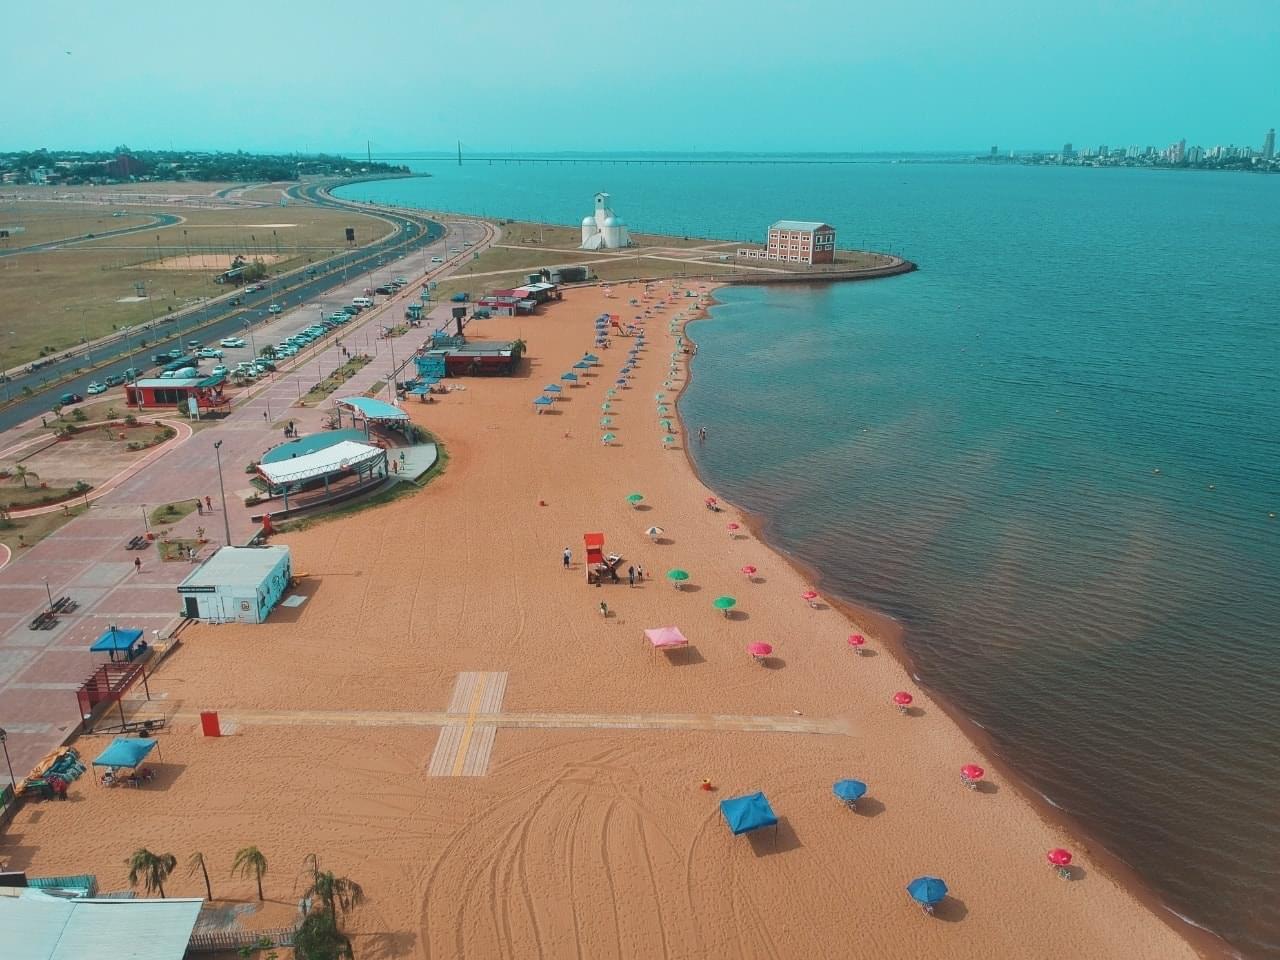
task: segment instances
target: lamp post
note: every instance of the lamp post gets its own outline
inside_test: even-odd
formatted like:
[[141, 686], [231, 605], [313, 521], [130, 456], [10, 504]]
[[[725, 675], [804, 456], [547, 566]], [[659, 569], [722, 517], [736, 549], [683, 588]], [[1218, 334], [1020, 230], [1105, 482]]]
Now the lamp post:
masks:
[[0, 727], [0, 745], [3, 749], [7, 767], [11, 782], [11, 787], [16, 795], [16, 781], [14, 777], [10, 759], [7, 749], [7, 731]]
[[54, 612], [53, 608], [54, 604], [52, 597], [49, 581], [47, 577], [42, 577], [46, 590], [49, 603], [50, 613]]
[[215, 454], [217, 461], [218, 476], [220, 495], [223, 505], [224, 521], [224, 527], [227, 546], [231, 546], [231, 536], [229, 526], [229, 511], [228, 504], [226, 499], [220, 457], [220, 448], [223, 442], [219, 440], [214, 443]]
[[147, 512], [147, 508], [145, 504], [141, 505], [142, 516], [144, 524], [144, 533], [150, 533]]

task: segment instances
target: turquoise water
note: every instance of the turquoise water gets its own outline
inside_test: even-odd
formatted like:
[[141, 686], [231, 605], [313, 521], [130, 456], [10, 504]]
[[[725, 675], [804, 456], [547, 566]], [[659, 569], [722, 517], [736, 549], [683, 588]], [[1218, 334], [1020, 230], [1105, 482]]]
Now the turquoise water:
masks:
[[711, 436], [694, 454], [710, 485], [766, 518], [769, 539], [823, 571], [823, 589], [897, 616], [920, 680], [986, 729], [999, 753], [1051, 802], [1073, 815], [1143, 876], [1173, 910], [1217, 932], [1251, 955], [1280, 955], [1280, 805], [1274, 797], [1280, 777], [1280, 521], [1280, 408], [1280, 179], [1243, 175], [886, 163], [811, 167], [455, 166], [440, 162], [429, 179], [347, 187], [347, 196], [574, 224], [589, 210], [592, 192], [605, 188], [632, 229], [747, 239], [780, 217], [823, 219], [838, 226], [842, 244], [899, 250], [922, 265], [918, 274], [870, 283], [798, 289], [734, 288], [691, 333], [701, 344], [681, 413]]

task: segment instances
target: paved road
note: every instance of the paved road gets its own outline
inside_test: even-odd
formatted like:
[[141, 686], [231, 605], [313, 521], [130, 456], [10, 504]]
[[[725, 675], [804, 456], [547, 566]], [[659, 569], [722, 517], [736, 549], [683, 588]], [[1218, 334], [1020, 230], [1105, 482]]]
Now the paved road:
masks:
[[169, 227], [183, 222], [183, 217], [167, 214], [154, 214], [150, 223], [93, 234], [67, 238], [22, 247], [7, 249], [0, 249], [0, 257], [51, 251], [63, 247], [152, 230], [157, 227]]
[[[396, 233], [367, 247], [353, 250], [339, 258], [315, 265], [319, 275], [308, 281], [300, 272], [291, 278], [270, 280], [265, 290], [242, 295], [243, 303], [235, 307], [226, 300], [211, 302], [178, 317], [158, 320], [130, 332], [127, 346], [116, 341], [108, 349], [121, 355], [108, 366], [59, 384], [62, 377], [91, 360], [92, 350], [85, 348], [84, 354], [57, 361], [36, 371], [17, 375], [0, 387], [0, 398], [13, 396], [29, 385], [34, 393], [0, 410], [0, 431], [49, 411], [63, 392], [86, 394], [88, 383], [133, 366], [148, 370], [154, 366], [150, 356], [179, 344], [189, 338], [208, 343], [231, 335], [242, 335], [268, 320], [267, 306], [277, 302], [287, 309], [303, 305], [365, 272], [435, 242], [443, 233], [443, 226], [421, 215], [380, 211], [376, 214], [396, 224]], [[316, 186], [309, 186], [291, 195], [319, 205], [340, 208], [350, 207], [324, 196]]]

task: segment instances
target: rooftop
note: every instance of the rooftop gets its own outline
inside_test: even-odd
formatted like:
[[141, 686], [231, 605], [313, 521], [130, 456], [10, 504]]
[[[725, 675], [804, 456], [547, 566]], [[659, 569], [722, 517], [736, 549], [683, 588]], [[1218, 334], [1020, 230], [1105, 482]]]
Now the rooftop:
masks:
[[199, 899], [62, 899], [28, 888], [0, 888], [0, 943], [5, 944], [4, 960], [80, 960], [97, 957], [125, 960], [183, 960], [203, 901]]
[[353, 409], [368, 419], [375, 420], [409, 420], [408, 414], [399, 408], [382, 400], [366, 397], [355, 396], [339, 399], [338, 403]]
[[186, 587], [201, 586], [240, 586], [257, 587], [269, 571], [273, 569], [281, 558], [289, 556], [289, 548], [285, 546], [246, 547], [224, 546], [219, 549], [177, 586], [180, 592]]
[[344, 441], [364, 442], [366, 438], [363, 430], [351, 429], [328, 431], [308, 435], [282, 443], [268, 450], [261, 458], [260, 463], [268, 464], [301, 457], [335, 445]]
[[771, 225], [770, 229], [801, 231], [815, 231], [822, 228], [835, 229], [829, 225], [822, 222], [812, 221], [780, 220]]
[[290, 458], [269, 463], [265, 462], [259, 464], [258, 471], [269, 482], [274, 485], [297, 482], [327, 476], [385, 456], [382, 448], [351, 440], [344, 440], [336, 444]]

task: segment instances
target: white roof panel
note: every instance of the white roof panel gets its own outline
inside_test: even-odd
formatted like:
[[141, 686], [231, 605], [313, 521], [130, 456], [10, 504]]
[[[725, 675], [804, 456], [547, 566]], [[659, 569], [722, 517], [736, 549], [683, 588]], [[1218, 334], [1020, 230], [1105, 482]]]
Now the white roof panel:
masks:
[[378, 458], [384, 451], [378, 447], [347, 440], [308, 454], [274, 462], [259, 464], [258, 471], [272, 484], [286, 483], [322, 476]]
[[814, 231], [822, 228], [835, 229], [822, 222], [810, 221], [780, 220], [772, 225], [770, 229], [810, 231]]
[[29, 888], [0, 895], [0, 943], [4, 944], [4, 960], [84, 960], [99, 957], [115, 960], [183, 960], [203, 901], [199, 899], [62, 899]]

